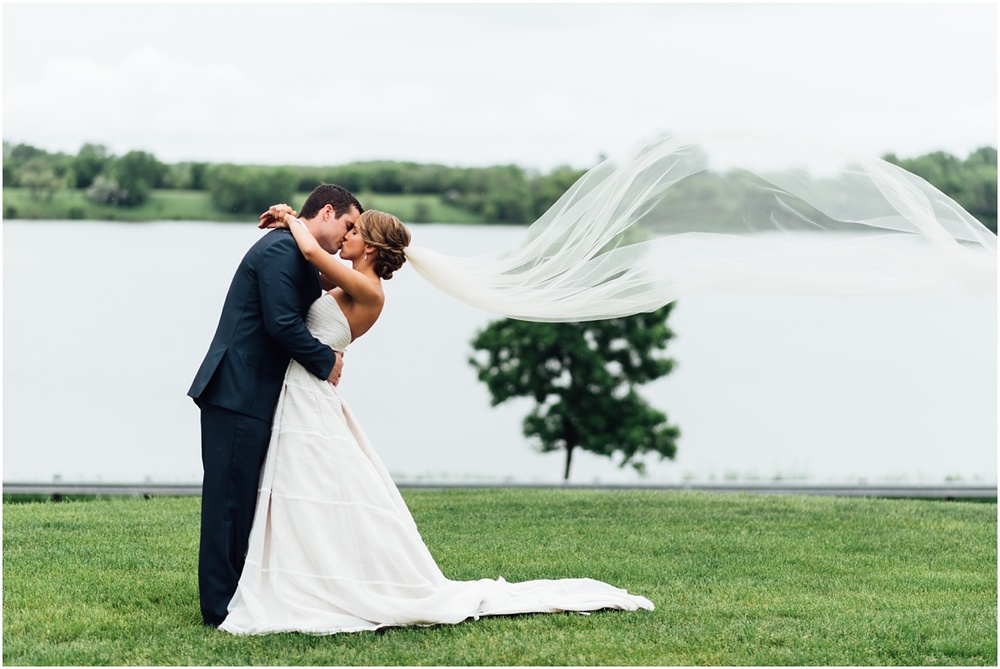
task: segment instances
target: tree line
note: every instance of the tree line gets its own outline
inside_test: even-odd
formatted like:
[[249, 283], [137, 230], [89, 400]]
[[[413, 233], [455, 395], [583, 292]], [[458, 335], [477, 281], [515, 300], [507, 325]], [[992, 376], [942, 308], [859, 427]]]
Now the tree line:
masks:
[[69, 188], [84, 191], [88, 199], [98, 204], [133, 207], [144, 203], [154, 189], [208, 191], [211, 204], [221, 212], [255, 214], [277, 201], [291, 202], [297, 193], [309, 192], [319, 183], [337, 183], [356, 193], [409, 194], [434, 194], [450, 205], [472, 212], [488, 223], [525, 224], [537, 218], [586, 171], [565, 166], [543, 173], [510, 165], [465, 168], [412, 162], [368, 161], [328, 167], [235, 165], [230, 163], [182, 162], [168, 165], [146, 151], [131, 151], [117, 157], [101, 144], [84, 144], [75, 155], [49, 152], [27, 144], [3, 142], [3, 184], [28, 189], [35, 198], [51, 198], [56, 191]]
[[[276, 201], [292, 201], [297, 193], [310, 191], [319, 183], [337, 183], [357, 193], [430, 194], [440, 197], [443, 202], [474, 213], [487, 223], [524, 224], [535, 220], [584, 173], [583, 169], [562, 166], [545, 173], [512, 165], [465, 167], [392, 161], [366, 161], [326, 167], [237, 165], [229, 163], [187, 162], [168, 164], [160, 161], [151, 153], [135, 150], [117, 156], [100, 144], [84, 144], [75, 155], [3, 141], [3, 184], [28, 189], [33, 198], [50, 198], [61, 189], [78, 189], [93, 203], [129, 208], [145, 203], [153, 189], [207, 191], [213, 207], [227, 214], [255, 214]], [[882, 157], [918, 175], [948, 195], [991, 230], [997, 232], [997, 148], [981, 147], [963, 159], [940, 151], [912, 158], [899, 158], [894, 153]]]

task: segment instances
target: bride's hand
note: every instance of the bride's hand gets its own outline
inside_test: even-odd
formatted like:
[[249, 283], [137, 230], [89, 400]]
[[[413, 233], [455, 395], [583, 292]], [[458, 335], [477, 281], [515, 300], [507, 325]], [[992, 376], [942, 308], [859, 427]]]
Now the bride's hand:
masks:
[[288, 228], [288, 221], [285, 219], [289, 216], [294, 218], [297, 214], [288, 204], [281, 204], [273, 205], [265, 212], [260, 215], [260, 221], [258, 227], [262, 229], [271, 228]]

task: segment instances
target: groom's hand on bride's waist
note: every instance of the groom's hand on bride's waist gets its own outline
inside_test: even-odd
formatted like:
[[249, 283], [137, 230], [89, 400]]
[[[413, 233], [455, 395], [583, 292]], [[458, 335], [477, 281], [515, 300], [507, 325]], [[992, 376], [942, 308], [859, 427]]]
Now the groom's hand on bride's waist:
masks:
[[328, 377], [328, 381], [335, 386], [338, 384], [341, 376], [343, 365], [343, 353], [335, 350], [336, 361]]

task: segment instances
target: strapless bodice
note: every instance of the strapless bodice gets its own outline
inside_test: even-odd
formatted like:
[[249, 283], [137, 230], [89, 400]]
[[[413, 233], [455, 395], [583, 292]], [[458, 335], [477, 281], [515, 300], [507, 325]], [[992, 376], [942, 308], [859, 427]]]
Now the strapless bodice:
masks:
[[328, 293], [325, 293], [312, 304], [306, 316], [305, 323], [310, 332], [318, 339], [335, 350], [343, 352], [351, 342], [351, 335], [349, 323], [339, 304], [333, 296]]

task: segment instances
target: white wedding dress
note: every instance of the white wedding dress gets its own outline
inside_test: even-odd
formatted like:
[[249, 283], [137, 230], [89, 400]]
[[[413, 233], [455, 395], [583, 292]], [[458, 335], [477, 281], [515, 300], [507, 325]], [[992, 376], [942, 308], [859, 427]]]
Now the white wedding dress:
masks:
[[[594, 579], [539, 580], [517, 583], [487, 579], [467, 582], [451, 581], [443, 575], [423, 541], [409, 511], [387, 471], [334, 386], [314, 376], [292, 360], [276, 410], [271, 441], [264, 466], [245, 566], [222, 629], [237, 634], [261, 634], [289, 631], [319, 634], [374, 630], [382, 627], [455, 623], [482, 616], [533, 612], [654, 609], [651, 601]], [[342, 352], [351, 340], [348, 322], [335, 299], [327, 293], [313, 304], [305, 322], [313, 334], [326, 344]]]

